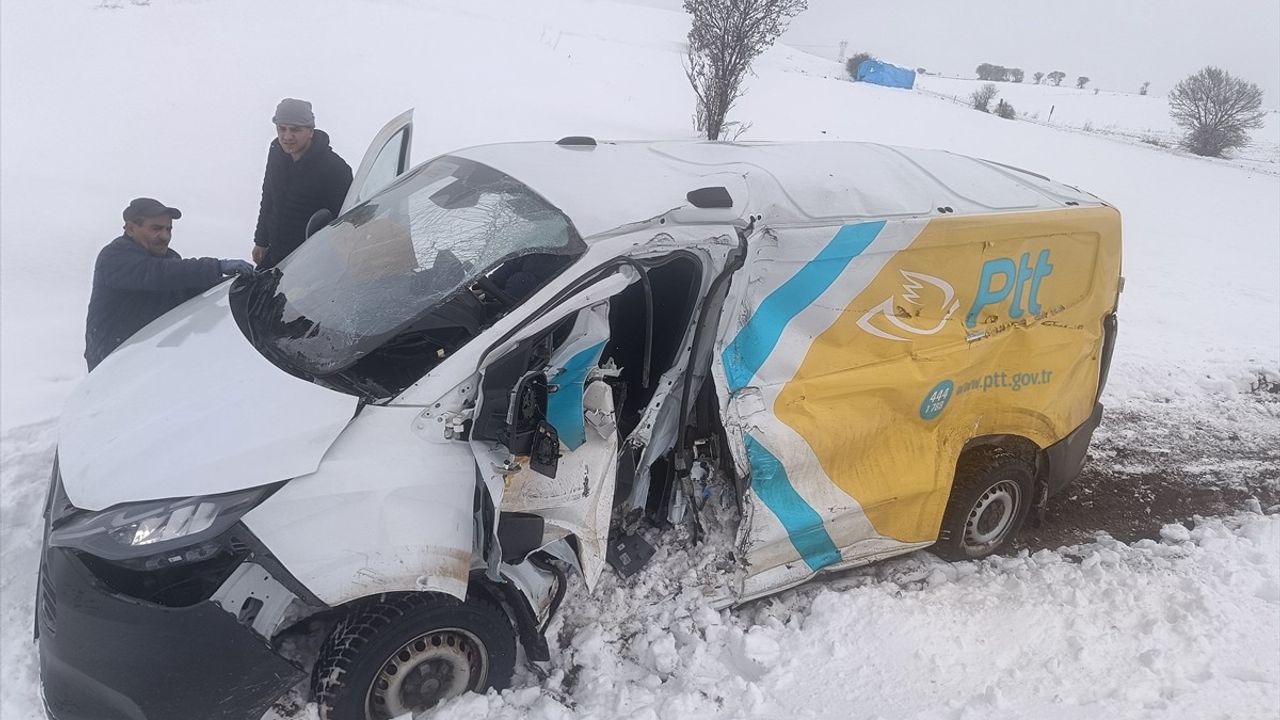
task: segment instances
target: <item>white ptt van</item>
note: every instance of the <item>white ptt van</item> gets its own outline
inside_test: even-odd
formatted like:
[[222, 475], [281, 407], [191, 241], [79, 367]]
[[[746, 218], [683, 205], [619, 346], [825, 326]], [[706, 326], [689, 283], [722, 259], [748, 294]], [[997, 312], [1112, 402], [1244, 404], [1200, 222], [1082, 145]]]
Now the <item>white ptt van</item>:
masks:
[[[697, 522], [706, 493], [732, 497], [738, 509], [735, 566], [721, 581], [725, 606], [789, 588], [816, 575], [923, 548], [952, 559], [979, 558], [1004, 546], [1027, 515], [1076, 476], [1102, 411], [1098, 401], [1115, 338], [1120, 262], [1119, 213], [1092, 195], [1013, 168], [945, 153], [854, 143], [607, 143], [581, 138], [468, 148], [407, 168], [412, 127], [407, 113], [384, 129], [361, 165], [343, 211], [276, 268], [218, 286], [155, 321], [106, 359], [80, 386], [65, 411], [49, 498], [36, 619], [45, 707], [56, 720], [253, 719], [307, 674], [324, 719], [386, 720], [431, 707], [444, 697], [509, 684], [519, 646], [530, 661], [549, 658], [545, 630], [561, 603], [570, 571], [592, 588], [608, 565], [625, 576], [640, 569], [652, 550], [637, 535], [642, 526]], [[280, 647], [297, 627], [326, 627], [318, 657], [309, 668]]]

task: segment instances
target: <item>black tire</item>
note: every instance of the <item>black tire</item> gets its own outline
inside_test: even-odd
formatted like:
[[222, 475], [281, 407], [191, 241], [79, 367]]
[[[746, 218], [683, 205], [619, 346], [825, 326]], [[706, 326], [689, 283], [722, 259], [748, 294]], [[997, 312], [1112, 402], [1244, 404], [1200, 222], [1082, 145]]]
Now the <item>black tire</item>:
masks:
[[466, 692], [508, 687], [512, 678], [516, 653], [514, 632], [505, 610], [489, 599], [472, 592], [465, 604], [448, 595], [433, 593], [392, 594], [362, 607], [340, 622], [323, 644], [312, 674], [313, 693], [322, 720], [387, 720], [408, 712], [419, 713], [447, 698]]
[[937, 556], [950, 561], [974, 560], [985, 557], [999, 550], [1015, 535], [1027, 516], [1031, 507], [1034, 487], [1034, 469], [1012, 452], [996, 446], [986, 446], [967, 451], [958, 460], [955, 478], [937, 542], [931, 549]]

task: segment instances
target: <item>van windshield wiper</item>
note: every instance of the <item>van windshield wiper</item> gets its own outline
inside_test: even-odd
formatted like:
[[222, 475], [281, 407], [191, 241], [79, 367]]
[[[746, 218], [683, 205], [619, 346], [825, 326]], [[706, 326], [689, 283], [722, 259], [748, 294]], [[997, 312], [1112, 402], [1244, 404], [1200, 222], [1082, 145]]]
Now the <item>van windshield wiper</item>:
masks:
[[315, 382], [326, 384], [345, 392], [353, 391], [364, 403], [368, 404], [393, 396], [392, 392], [374, 380], [345, 372], [340, 372], [330, 375], [315, 378]]

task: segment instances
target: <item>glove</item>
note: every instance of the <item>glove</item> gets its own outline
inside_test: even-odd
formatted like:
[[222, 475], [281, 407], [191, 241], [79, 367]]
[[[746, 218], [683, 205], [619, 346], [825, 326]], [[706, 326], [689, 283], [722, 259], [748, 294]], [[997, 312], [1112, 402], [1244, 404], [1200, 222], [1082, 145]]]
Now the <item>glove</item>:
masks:
[[220, 271], [224, 276], [235, 275], [253, 274], [256, 271], [253, 265], [243, 260], [237, 259], [218, 259]]

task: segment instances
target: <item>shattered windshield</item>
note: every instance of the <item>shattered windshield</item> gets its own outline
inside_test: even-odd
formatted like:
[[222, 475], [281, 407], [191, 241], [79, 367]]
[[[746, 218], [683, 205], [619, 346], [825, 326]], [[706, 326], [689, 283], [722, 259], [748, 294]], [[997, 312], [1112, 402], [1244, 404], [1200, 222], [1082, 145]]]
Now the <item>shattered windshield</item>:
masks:
[[275, 270], [257, 274], [246, 293], [252, 340], [267, 354], [314, 378], [341, 374], [383, 348], [396, 368], [390, 381], [384, 363], [365, 362], [369, 372], [347, 373], [354, 384], [373, 383], [373, 396], [390, 393], [416, 373], [417, 377], [536, 290], [582, 252], [583, 244], [566, 216], [517, 180], [478, 162], [445, 156], [422, 166], [310, 238]]

